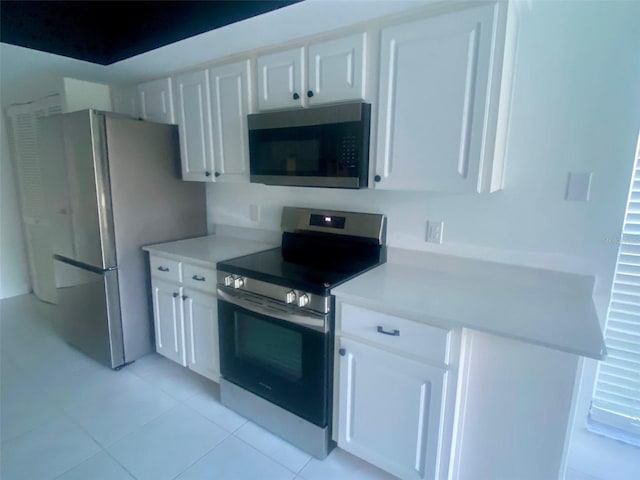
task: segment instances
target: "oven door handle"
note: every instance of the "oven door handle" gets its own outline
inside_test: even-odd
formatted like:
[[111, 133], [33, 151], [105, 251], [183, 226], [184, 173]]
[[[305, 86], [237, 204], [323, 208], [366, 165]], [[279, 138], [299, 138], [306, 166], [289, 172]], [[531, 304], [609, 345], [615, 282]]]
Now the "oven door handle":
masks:
[[244, 298], [229, 293], [217, 287], [217, 294], [218, 298], [227, 302], [256, 313], [275, 318], [295, 324], [310, 328], [322, 332], [327, 333], [329, 326], [326, 320], [326, 315], [313, 313], [308, 311], [303, 311], [299, 313], [292, 313], [279, 310], [253, 301], [249, 301]]

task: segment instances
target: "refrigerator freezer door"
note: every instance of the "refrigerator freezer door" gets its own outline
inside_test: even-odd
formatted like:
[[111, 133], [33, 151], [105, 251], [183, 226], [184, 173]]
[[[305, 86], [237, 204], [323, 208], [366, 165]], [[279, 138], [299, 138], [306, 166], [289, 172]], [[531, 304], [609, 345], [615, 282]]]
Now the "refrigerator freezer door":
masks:
[[64, 275], [67, 284], [70, 278], [74, 279], [73, 285], [58, 288], [58, 303], [56, 325], [61, 336], [70, 344], [101, 363], [111, 368], [115, 368], [124, 365], [124, 351], [118, 287], [118, 270], [99, 271], [76, 266], [63, 259], [56, 258], [56, 275]]

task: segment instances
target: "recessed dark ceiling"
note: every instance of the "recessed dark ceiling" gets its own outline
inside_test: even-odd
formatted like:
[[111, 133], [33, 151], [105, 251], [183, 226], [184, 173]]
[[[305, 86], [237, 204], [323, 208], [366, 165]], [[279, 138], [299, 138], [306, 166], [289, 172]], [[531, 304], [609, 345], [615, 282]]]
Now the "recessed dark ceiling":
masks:
[[6, 43], [87, 61], [103, 65], [108, 65], [131, 57], [202, 33], [302, 1], [298, 0], [282, 1], [278, 0], [176, 1], [27, 1], [1, 0], [0, 5], [0, 41]]

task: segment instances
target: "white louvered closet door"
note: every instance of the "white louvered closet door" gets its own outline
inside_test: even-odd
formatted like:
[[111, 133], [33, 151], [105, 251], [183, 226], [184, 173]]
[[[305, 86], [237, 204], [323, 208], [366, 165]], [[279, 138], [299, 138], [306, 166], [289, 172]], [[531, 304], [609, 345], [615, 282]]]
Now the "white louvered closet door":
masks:
[[605, 331], [605, 341], [608, 353], [607, 358], [599, 363], [596, 384], [590, 412], [590, 429], [640, 446], [640, 141], [636, 155], [636, 162], [628, 200]]
[[54, 95], [27, 104], [10, 106], [7, 112], [10, 122], [16, 172], [18, 180], [18, 189], [24, 227], [32, 288], [36, 296], [45, 302], [56, 303], [57, 299], [51, 241], [51, 226], [47, 218], [42, 177], [42, 169], [38, 153], [37, 136], [37, 118], [62, 113], [60, 95]]

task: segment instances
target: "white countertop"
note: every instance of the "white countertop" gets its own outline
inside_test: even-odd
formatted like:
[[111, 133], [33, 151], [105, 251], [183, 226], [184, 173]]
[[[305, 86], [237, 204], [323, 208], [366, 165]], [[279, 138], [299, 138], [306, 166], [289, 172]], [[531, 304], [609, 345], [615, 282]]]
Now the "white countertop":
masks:
[[449, 328], [468, 328], [593, 358], [600, 359], [605, 351], [604, 342], [592, 296], [593, 277], [440, 255], [415, 253], [415, 261], [408, 261], [411, 257], [406, 255], [400, 263], [386, 263], [332, 290], [337, 299], [420, 321]]
[[141, 247], [147, 251], [180, 261], [186, 261], [193, 264], [211, 268], [215, 268], [217, 262], [252, 253], [276, 247], [276, 243], [260, 242], [233, 237], [213, 235], [206, 236], [152, 245]]
[[[336, 298], [388, 313], [447, 328], [468, 328], [597, 359], [602, 358], [605, 347], [592, 294], [594, 277], [421, 252], [393, 249], [396, 255], [390, 255], [390, 261], [332, 290]], [[207, 267], [215, 268], [217, 262], [275, 247], [277, 243], [261, 242], [228, 236], [211, 235], [195, 238], [146, 246], [144, 250], [177, 260]]]

